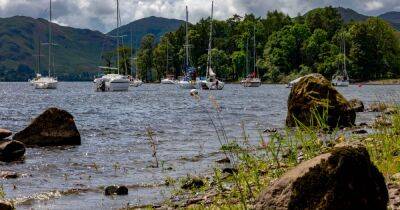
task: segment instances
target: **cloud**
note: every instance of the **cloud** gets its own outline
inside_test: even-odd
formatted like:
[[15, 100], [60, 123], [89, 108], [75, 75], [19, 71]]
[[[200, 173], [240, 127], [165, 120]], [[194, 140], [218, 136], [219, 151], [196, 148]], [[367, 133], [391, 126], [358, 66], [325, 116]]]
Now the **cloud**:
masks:
[[[258, 16], [264, 17], [269, 10], [278, 10], [293, 16], [304, 13], [314, 8], [331, 5], [336, 7], [339, 6], [351, 8], [363, 14], [370, 15], [375, 15], [395, 9], [400, 10], [400, 0], [276, 0], [272, 1], [258, 0], [215, 0], [215, 17], [218, 19], [225, 19], [235, 14], [243, 15], [246, 13], [254, 13]], [[116, 4], [116, 0], [53, 0], [53, 13], [55, 22], [73, 27], [86, 28], [107, 32], [116, 27], [116, 16], [115, 12]], [[150, 16], [158, 16], [170, 18], [185, 19], [185, 6], [188, 5], [190, 13], [190, 22], [196, 22], [201, 18], [210, 16], [211, 0], [120, 0], [121, 15], [122, 23], [125, 24], [137, 19]], [[0, 17], [8, 17], [16, 15], [22, 15], [34, 17], [48, 18], [48, 14], [49, 0], [0, 0]]]

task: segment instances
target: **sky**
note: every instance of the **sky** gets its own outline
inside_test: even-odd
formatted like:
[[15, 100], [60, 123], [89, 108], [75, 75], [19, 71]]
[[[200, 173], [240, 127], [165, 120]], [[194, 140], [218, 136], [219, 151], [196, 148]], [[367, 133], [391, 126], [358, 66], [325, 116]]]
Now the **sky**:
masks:
[[[378, 15], [390, 11], [400, 11], [400, 0], [215, 0], [215, 12], [214, 14], [216, 19], [225, 19], [235, 14], [243, 15], [247, 13], [252, 13], [264, 17], [269, 10], [276, 10], [281, 11], [293, 17], [300, 13], [303, 14], [308, 11], [315, 8], [331, 5], [336, 7], [341, 6], [346, 8], [350, 8], [362, 14], [369, 15]], [[52, 0], [54, 21], [59, 24], [79, 28], [86, 28], [103, 32], [107, 32], [116, 27], [116, 0]], [[122, 24], [126, 24], [132, 21], [149, 16], [154, 16], [181, 19], [185, 19], [185, 6], [188, 5], [190, 14], [189, 21], [195, 23], [203, 17], [209, 17], [211, 8], [211, 0], [119, 0], [120, 2]], [[48, 19], [49, 0], [0, 0], [0, 17], [8, 17], [19, 15]]]

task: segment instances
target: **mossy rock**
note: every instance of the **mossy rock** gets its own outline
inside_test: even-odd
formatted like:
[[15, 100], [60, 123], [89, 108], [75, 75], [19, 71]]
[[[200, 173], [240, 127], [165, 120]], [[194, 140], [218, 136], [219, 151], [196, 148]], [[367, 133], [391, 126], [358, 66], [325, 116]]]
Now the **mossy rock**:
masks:
[[294, 85], [289, 96], [288, 103], [288, 113], [286, 121], [287, 126], [291, 127], [295, 127], [301, 124], [307, 126], [314, 126], [323, 123], [332, 128], [337, 127], [349, 127], [355, 125], [356, 113], [351, 107], [349, 103], [331, 84], [326, 78], [319, 74], [311, 74], [301, 78], [299, 82]]
[[387, 189], [384, 177], [373, 164], [365, 147], [359, 146], [345, 146], [333, 148], [332, 152], [324, 154], [303, 163], [291, 170], [260, 194], [256, 205], [256, 209], [345, 209], [386, 210], [389, 198]]

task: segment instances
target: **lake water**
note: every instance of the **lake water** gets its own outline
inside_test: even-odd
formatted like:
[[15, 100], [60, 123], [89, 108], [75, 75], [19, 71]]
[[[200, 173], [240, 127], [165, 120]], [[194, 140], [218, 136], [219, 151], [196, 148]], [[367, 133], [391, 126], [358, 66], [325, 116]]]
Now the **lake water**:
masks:
[[[264, 85], [259, 88], [250, 88], [246, 89], [239, 85], [226, 85], [224, 91], [200, 92], [200, 103], [189, 96], [189, 91], [180, 89], [173, 85], [144, 85], [138, 88], [132, 88], [129, 92], [115, 93], [97, 93], [93, 91], [91, 83], [60, 83], [58, 90], [37, 90], [25, 83], [0, 83], [0, 126], [17, 132], [26, 127], [32, 119], [50, 107], [58, 107], [67, 110], [74, 116], [82, 138], [82, 145], [75, 147], [45, 148], [27, 148], [25, 163], [9, 164], [0, 163], [0, 169], [15, 171], [24, 176], [15, 180], [0, 180], [7, 198], [16, 200], [18, 209], [119, 209], [129, 204], [145, 204], [163, 201], [170, 196], [169, 189], [160, 185], [168, 177], [182, 177], [188, 174], [205, 174], [217, 166], [214, 161], [221, 157], [218, 152], [220, 145], [206, 110], [211, 114], [212, 119], [216, 120], [215, 109], [209, 99], [210, 95], [220, 102], [222, 123], [229, 137], [233, 138], [242, 136], [241, 125], [243, 123], [253, 143], [257, 142], [259, 131], [269, 128], [283, 128], [287, 110], [286, 102], [290, 91], [281, 85]], [[377, 101], [392, 101], [399, 98], [399, 86], [352, 86], [338, 89], [349, 99], [358, 98], [367, 104]], [[171, 167], [172, 171], [149, 167], [154, 164], [147, 134], [146, 128], [154, 130], [158, 145], [157, 154], [165, 169]], [[114, 184], [129, 186], [129, 196], [105, 197], [100, 187]], [[366, 122], [374, 117], [376, 113], [363, 113], [358, 116], [358, 122]]]

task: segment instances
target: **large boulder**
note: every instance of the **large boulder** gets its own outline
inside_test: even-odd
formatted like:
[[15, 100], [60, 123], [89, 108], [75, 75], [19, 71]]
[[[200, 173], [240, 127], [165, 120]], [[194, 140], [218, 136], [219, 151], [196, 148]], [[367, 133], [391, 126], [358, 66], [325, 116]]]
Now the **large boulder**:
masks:
[[16, 141], [6, 141], [0, 143], [0, 161], [7, 162], [9, 162], [21, 160], [24, 158], [25, 152], [25, 147], [23, 143]]
[[12, 132], [8, 130], [0, 128], [0, 140], [4, 139], [12, 135]]
[[56, 108], [50, 108], [43, 113], [35, 119], [33, 121], [29, 126], [22, 131], [14, 135], [13, 139], [17, 140], [22, 142], [28, 146], [51, 146], [74, 145], [81, 145], [81, 139], [80, 134], [76, 126], [73, 116], [69, 113], [67, 111]]
[[12, 203], [7, 201], [0, 200], [0, 210], [13, 210], [15, 209]]
[[331, 84], [331, 82], [319, 74], [310, 74], [300, 79], [300, 81], [295, 84], [292, 89], [288, 101], [288, 113], [286, 121], [287, 126], [292, 127], [298, 126], [300, 123], [306, 126], [318, 125], [317, 124], [319, 120], [324, 119], [326, 124], [330, 127], [349, 127], [355, 125], [356, 114], [348, 102]]
[[388, 192], [383, 175], [378, 170], [373, 164], [365, 147], [361, 146], [346, 146], [334, 148], [332, 152], [324, 154], [303, 163], [289, 171], [264, 191], [260, 195], [256, 203], [256, 209], [345, 209], [386, 210], [388, 202]]

